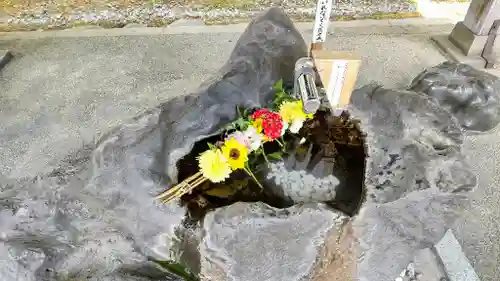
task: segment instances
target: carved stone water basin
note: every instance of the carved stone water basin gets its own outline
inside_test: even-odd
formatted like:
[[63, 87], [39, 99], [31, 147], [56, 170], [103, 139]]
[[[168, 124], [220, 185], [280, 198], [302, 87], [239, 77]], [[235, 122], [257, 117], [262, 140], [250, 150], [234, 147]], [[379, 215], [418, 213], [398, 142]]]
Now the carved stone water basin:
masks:
[[[468, 203], [468, 195], [476, 185], [476, 177], [469, 170], [460, 150], [466, 129], [487, 130], [498, 123], [498, 80], [479, 72], [467, 83], [460, 80], [461, 75], [471, 77], [470, 71], [463, 65], [445, 63], [420, 75], [409, 90], [392, 90], [371, 84], [353, 92], [348, 120], [356, 120], [362, 142], [358, 145], [337, 143], [333, 148], [321, 138], [327, 135], [314, 132], [316, 125], [310, 124], [313, 142], [297, 148], [296, 153], [272, 164], [260, 176], [265, 183], [267, 192], [229, 200], [206, 197], [212, 208], [194, 211], [187, 197], [168, 204], [156, 203], [154, 196], [186, 176], [178, 167], [198, 142], [219, 134], [222, 127], [236, 117], [235, 106], [254, 108], [265, 106], [272, 97], [269, 90], [280, 79], [291, 83], [295, 61], [307, 54], [307, 47], [298, 31], [280, 9], [272, 8], [252, 22], [239, 40], [229, 60], [213, 78], [202, 85], [196, 93], [175, 98], [148, 111], [110, 132], [98, 142], [68, 156], [58, 169], [34, 179], [3, 179], [0, 184], [0, 280], [124, 280], [265, 280], [361, 280], [380, 281], [393, 280], [407, 265], [417, 251], [431, 246], [440, 240]], [[462, 102], [474, 107], [476, 113], [484, 109], [488, 113], [472, 115], [435, 96], [437, 89], [450, 95], [462, 95], [457, 89], [447, 91], [447, 85], [435, 82], [447, 75], [462, 83], [474, 102]], [[477, 118], [489, 116], [488, 123], [481, 127]], [[329, 118], [318, 116], [314, 123]]]

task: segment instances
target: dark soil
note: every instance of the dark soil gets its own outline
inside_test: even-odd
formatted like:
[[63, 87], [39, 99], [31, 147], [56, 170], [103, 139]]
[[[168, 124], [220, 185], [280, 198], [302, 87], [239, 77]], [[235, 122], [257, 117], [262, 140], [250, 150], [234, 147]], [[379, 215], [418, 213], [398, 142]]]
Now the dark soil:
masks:
[[314, 155], [308, 165], [308, 170], [312, 169], [320, 161], [331, 161], [333, 165], [331, 173], [339, 179], [340, 183], [335, 200], [327, 203], [333, 207], [351, 216], [356, 214], [364, 200], [364, 183], [365, 163], [366, 155], [365, 151], [364, 134], [360, 131], [359, 122], [351, 119], [347, 113], [340, 116], [336, 117], [324, 111], [316, 113], [315, 118], [307, 122], [304, 127], [304, 133], [311, 142], [313, 147], [311, 151]]

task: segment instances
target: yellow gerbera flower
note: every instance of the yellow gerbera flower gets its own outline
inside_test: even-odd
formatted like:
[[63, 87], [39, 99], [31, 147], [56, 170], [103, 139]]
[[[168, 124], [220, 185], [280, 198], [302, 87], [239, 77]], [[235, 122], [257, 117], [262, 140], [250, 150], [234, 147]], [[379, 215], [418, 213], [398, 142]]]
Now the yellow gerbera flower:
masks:
[[215, 183], [221, 182], [228, 178], [231, 173], [231, 169], [227, 159], [224, 156], [220, 149], [211, 149], [201, 153], [198, 157], [198, 161], [199, 167], [204, 177]]
[[230, 137], [232, 138], [227, 139], [221, 149], [224, 156], [227, 160], [232, 170], [240, 169], [245, 167], [245, 164], [248, 160], [248, 149], [244, 143], [238, 142], [234, 137]]
[[301, 101], [299, 100], [297, 101], [292, 101], [294, 102], [287, 101], [283, 102], [280, 107], [279, 112], [279, 113], [281, 117], [285, 122], [289, 124], [293, 122], [294, 120], [299, 119], [305, 120], [306, 119], [312, 118], [312, 114], [308, 114], [304, 113], [303, 109], [303, 105]]

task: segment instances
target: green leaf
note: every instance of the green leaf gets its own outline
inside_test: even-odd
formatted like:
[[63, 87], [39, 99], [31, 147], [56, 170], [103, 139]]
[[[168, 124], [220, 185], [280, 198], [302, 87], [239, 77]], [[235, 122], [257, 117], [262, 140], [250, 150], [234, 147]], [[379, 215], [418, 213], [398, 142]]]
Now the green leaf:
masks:
[[273, 108], [276, 110], [278, 110], [282, 103], [286, 101], [292, 101], [296, 100], [292, 98], [290, 94], [287, 93], [282, 89], [276, 93], [273, 102]]
[[214, 145], [210, 143], [208, 143], [208, 147], [211, 149], [216, 149], [218, 148]]
[[245, 109], [244, 109], [243, 113], [243, 117], [246, 118], [248, 117], [249, 113], [249, 109], [247, 108]]
[[267, 157], [272, 160], [281, 160], [282, 158], [282, 152], [273, 152], [275, 153], [268, 154]]
[[182, 264], [171, 261], [167, 261], [151, 260], [156, 263], [170, 272], [175, 274], [181, 277], [186, 281], [198, 281], [199, 279], [184, 266]]
[[239, 118], [235, 120], [235, 123], [239, 128], [243, 123], [244, 122], [242, 118]]
[[238, 118], [234, 123], [235, 123], [236, 130], [237, 129], [241, 131], [243, 131], [247, 129], [249, 125], [249, 123], [246, 119], [242, 118]]
[[273, 90], [280, 91], [284, 90], [283, 89], [283, 80], [281, 79], [273, 86]]
[[230, 123], [223, 128], [225, 129], [223, 130], [228, 131], [236, 129], [235, 124], [233, 121], [232, 123]]
[[242, 108], [238, 106], [237, 107], [237, 113], [239, 118], [245, 118], [249, 115], [248, 114], [249, 109], [247, 108]]
[[236, 106], [237, 113], [239, 117], [239, 118], [243, 117], [243, 110], [238, 106]]

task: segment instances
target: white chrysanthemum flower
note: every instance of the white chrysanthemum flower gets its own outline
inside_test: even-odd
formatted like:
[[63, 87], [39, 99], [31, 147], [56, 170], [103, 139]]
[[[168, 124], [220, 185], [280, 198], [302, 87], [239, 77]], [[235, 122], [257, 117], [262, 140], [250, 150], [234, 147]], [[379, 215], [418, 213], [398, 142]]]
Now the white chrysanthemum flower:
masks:
[[263, 137], [261, 134], [259, 134], [253, 126], [249, 126], [243, 133], [243, 134], [249, 141], [249, 146], [250, 151], [254, 151], [256, 150], [262, 145]]
[[283, 121], [282, 120], [283, 126], [281, 133], [281, 137], [282, 136], [286, 133], [286, 129], [287, 130], [289, 126], [287, 122]]
[[249, 138], [244, 132], [236, 131], [235, 131], [226, 138], [228, 139], [235, 138], [238, 142], [243, 144], [249, 149], [251, 149], [251, 142]]
[[293, 119], [291, 126], [289, 127], [289, 131], [294, 134], [297, 134], [302, 127], [304, 123], [305, 120], [303, 119], [295, 119], [294, 121]]

